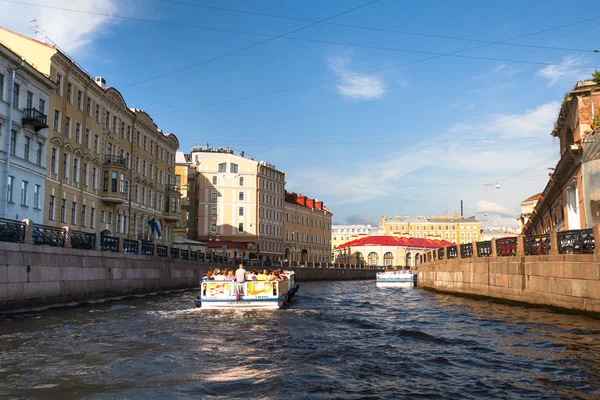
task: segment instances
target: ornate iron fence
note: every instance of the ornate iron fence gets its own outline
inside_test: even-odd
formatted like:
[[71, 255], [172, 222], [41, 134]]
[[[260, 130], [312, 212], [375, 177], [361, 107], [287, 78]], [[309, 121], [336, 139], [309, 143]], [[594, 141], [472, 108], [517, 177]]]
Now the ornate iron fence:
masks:
[[168, 247], [163, 245], [157, 245], [157, 255], [160, 257], [168, 257]]
[[91, 250], [95, 249], [95, 245], [96, 237], [95, 233], [91, 233], [79, 231], [72, 230], [70, 233], [71, 241], [71, 248]]
[[206, 257], [205, 253], [201, 252], [199, 252], [198, 255], [198, 259], [201, 261], [206, 261], [205, 257]]
[[198, 259], [198, 252], [196, 251], [190, 251], [190, 260], [197, 261]]
[[446, 247], [446, 255], [448, 259], [454, 259], [458, 257], [457, 246], [455, 245], [453, 246]]
[[180, 255], [181, 259], [188, 260], [189, 260], [189, 251], [187, 250], [182, 250], [184, 249], [180, 250]]
[[123, 252], [126, 254], [136, 254], [136, 256], [139, 252], [139, 247], [138, 242], [137, 240], [133, 240], [123, 239]]
[[60, 247], [64, 247], [66, 234], [63, 228], [52, 227], [43, 225], [38, 225], [34, 224], [32, 231], [32, 239], [34, 244], [43, 245], [47, 245]]
[[438, 251], [438, 260], [443, 260], [445, 255], [445, 250], [444, 248], [440, 248], [436, 251]]
[[113, 236], [101, 235], [101, 250], [104, 251], [118, 252], [119, 242], [119, 237]]
[[550, 235], [548, 232], [547, 234], [528, 237], [523, 237], [524, 247], [524, 254], [529, 256], [536, 255], [549, 255], [551, 247]]
[[466, 244], [461, 244], [460, 247], [461, 258], [472, 258], [473, 256], [473, 247], [472, 243], [464, 243]]
[[590, 227], [591, 229], [562, 231], [557, 232], [558, 250], [559, 254], [592, 254], [595, 247], [595, 243], [593, 231]]
[[490, 257], [492, 253], [492, 248], [491, 241], [483, 241], [481, 242], [477, 242], [476, 244], [477, 256], [480, 257]]
[[23, 242], [25, 234], [26, 228], [26, 223], [21, 221], [14, 220], [2, 218], [0, 218], [0, 241], [7, 242]]
[[496, 244], [497, 256], [516, 256], [517, 246], [517, 239], [515, 236], [510, 238], [496, 239]]
[[141, 254], [144, 255], [149, 256], [153, 256], [154, 254], [154, 244], [150, 242], [142, 241], [141, 248]]
[[180, 249], [178, 248], [171, 247], [170, 250], [170, 254], [171, 258], [180, 258]]

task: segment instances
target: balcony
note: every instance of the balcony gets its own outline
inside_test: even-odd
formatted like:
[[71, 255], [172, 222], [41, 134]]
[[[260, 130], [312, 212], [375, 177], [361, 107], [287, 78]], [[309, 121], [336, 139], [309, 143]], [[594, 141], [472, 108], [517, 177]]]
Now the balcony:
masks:
[[128, 194], [128, 187], [126, 186], [121, 190], [117, 190], [113, 191], [110, 187], [106, 191], [102, 191], [101, 194], [102, 201], [108, 204], [122, 204], [127, 203], [129, 199]]
[[169, 210], [168, 210], [164, 212], [162, 218], [168, 221], [180, 221], [181, 219], [181, 214], [177, 212], [173, 212]]
[[32, 126], [38, 133], [40, 130], [48, 127], [47, 122], [47, 116], [40, 111], [33, 108], [24, 108], [22, 116], [22, 126], [28, 125]]
[[128, 164], [126, 158], [118, 156], [112, 155], [106, 155], [104, 161], [104, 166], [112, 166], [119, 167], [124, 169], [128, 169]]
[[180, 189], [180, 185], [165, 185], [165, 193], [170, 194], [181, 194]]

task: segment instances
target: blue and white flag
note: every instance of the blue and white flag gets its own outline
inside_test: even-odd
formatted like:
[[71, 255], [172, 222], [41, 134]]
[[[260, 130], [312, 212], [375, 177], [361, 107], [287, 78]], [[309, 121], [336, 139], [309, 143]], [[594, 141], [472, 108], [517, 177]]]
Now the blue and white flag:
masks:
[[154, 217], [148, 221], [148, 224], [153, 234], [155, 232], [157, 233], [157, 237], [160, 238], [161, 236], [161, 228], [159, 224]]

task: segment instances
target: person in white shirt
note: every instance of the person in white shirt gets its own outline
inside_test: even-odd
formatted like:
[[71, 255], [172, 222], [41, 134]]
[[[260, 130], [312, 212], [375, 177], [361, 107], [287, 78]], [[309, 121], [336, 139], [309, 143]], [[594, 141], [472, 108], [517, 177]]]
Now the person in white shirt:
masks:
[[245, 277], [246, 271], [243, 267], [243, 265], [244, 264], [240, 263], [238, 268], [235, 273], [236, 281], [237, 282], [242, 283], [240, 282], [245, 282]]

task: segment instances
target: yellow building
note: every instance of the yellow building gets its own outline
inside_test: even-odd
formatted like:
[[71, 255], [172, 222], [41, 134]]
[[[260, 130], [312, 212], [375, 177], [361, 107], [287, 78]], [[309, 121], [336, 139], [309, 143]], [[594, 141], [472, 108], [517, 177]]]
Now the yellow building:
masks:
[[385, 231], [379, 227], [373, 227], [370, 225], [333, 225], [331, 233], [331, 248], [332, 250], [345, 243], [364, 237], [378, 235], [385, 235]]
[[180, 219], [178, 199], [175, 203], [175, 211], [165, 203], [171, 193], [178, 196], [178, 188], [174, 187], [174, 173], [175, 153], [179, 145], [175, 134], [164, 135], [146, 112], [128, 108], [121, 94], [114, 88], [106, 88], [104, 78], [94, 78], [57, 48], [0, 27], [0, 40], [56, 83], [56, 89], [51, 95], [48, 108], [49, 142], [47, 153], [47, 170], [45, 194], [45, 224], [52, 226], [69, 226], [73, 229], [91, 232], [107, 231], [124, 238], [146, 239], [150, 237], [149, 220], [155, 217], [161, 224], [162, 236], [160, 241], [170, 242], [172, 237], [172, 224]]
[[285, 234], [284, 241], [285, 248], [284, 253], [284, 261], [292, 264], [327, 263], [331, 261], [331, 226], [332, 214], [322, 202], [294, 193], [286, 193], [284, 204], [284, 214], [283, 229]]
[[414, 218], [397, 216], [393, 217], [382, 217], [380, 225], [385, 229], [385, 235], [407, 235], [414, 238], [437, 238], [449, 241], [455, 244], [469, 243], [480, 240], [480, 231], [481, 227], [480, 223], [475, 216], [465, 218], [453, 215], [451, 216], [428, 217], [420, 216]]
[[268, 261], [276, 261], [281, 259], [283, 248], [282, 242], [283, 228], [283, 201], [285, 181], [285, 173], [277, 170], [273, 165], [247, 157], [243, 153], [237, 154], [228, 149], [194, 147], [190, 155], [191, 171], [188, 178], [190, 205], [189, 209], [190, 227], [190, 239], [208, 242], [208, 248], [220, 255], [224, 253], [230, 258], [259, 258]]
[[174, 232], [174, 236], [178, 236], [184, 238], [188, 238], [189, 226], [189, 209], [190, 199], [188, 191], [189, 190], [188, 179], [189, 171], [192, 163], [189, 160], [190, 156], [179, 151], [176, 153], [175, 168], [175, 184], [179, 186], [181, 195], [180, 220], [175, 222]]

